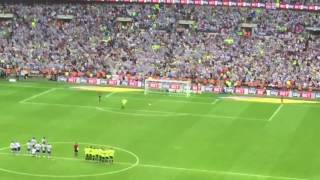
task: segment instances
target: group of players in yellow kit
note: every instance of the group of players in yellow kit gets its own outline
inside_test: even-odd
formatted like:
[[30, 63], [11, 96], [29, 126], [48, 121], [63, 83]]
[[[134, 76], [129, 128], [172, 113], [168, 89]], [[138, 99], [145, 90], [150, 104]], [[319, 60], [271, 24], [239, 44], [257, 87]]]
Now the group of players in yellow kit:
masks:
[[114, 149], [108, 149], [100, 148], [88, 147], [84, 149], [85, 153], [85, 159], [88, 160], [98, 161], [100, 162], [113, 163], [115, 151]]

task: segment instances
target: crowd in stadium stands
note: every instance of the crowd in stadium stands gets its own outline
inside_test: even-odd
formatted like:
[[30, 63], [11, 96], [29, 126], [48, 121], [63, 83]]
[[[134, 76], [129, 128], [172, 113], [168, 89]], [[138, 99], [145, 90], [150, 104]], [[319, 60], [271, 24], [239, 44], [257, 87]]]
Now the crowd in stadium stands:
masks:
[[[108, 75], [116, 74], [124, 79], [133, 78], [141, 80], [150, 76], [162, 78], [185, 79], [190, 79], [195, 82], [218, 84], [223, 84], [227, 81], [235, 85], [272, 86], [282, 86], [304, 88], [320, 88], [320, 37], [307, 30], [307, 27], [320, 27], [320, 16], [318, 12], [271, 10], [229, 7], [189, 6], [174, 5], [94, 4], [69, 4], [37, 5], [29, 6], [17, 4], [0, 6], [0, 13], [12, 13], [15, 17], [11, 20], [0, 20], [0, 62], [5, 69], [11, 69], [11, 73], [15, 71], [39, 71], [43, 74], [66, 74], [70, 76], [83, 76], [104, 78]], [[71, 20], [58, 20], [57, 15], [71, 15], [75, 17]], [[256, 24], [257, 28], [240, 28], [243, 23], [251, 26]], [[181, 20], [186, 20], [192, 25], [182, 25]], [[119, 17], [132, 18], [123, 20], [117, 19]], [[309, 2], [319, 3], [315, 0]], [[296, 2], [293, 0], [284, 2]]]
[[[280, 0], [279, 2], [291, 4], [296, 4], [311, 5], [320, 4], [320, 1], [318, 0]], [[273, 2], [275, 1], [269, 0], [262, 0], [262, 2]], [[257, 0], [260, 2], [261, 2], [261, 0]], [[250, 0], [253, 1], [255, 0]]]

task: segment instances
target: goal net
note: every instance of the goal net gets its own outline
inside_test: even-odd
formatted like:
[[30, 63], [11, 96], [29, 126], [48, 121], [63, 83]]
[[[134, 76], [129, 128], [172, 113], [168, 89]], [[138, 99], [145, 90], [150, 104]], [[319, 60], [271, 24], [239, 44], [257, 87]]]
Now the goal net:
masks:
[[168, 80], [160, 80], [148, 79], [146, 80], [145, 81], [145, 88], [144, 92], [145, 94], [156, 93], [162, 93], [170, 95], [185, 96], [189, 97], [190, 96], [191, 88], [191, 83], [190, 81], [186, 81]]

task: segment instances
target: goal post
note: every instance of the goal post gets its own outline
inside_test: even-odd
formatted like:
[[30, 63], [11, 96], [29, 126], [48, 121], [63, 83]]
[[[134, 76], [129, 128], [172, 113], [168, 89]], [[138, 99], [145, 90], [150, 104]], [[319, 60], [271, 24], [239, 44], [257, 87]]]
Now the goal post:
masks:
[[145, 94], [156, 93], [160, 93], [172, 95], [183, 96], [189, 97], [191, 92], [191, 81], [186, 81], [172, 80], [168, 80], [160, 79], [162, 80], [156, 79], [146, 79], [145, 81], [144, 92]]

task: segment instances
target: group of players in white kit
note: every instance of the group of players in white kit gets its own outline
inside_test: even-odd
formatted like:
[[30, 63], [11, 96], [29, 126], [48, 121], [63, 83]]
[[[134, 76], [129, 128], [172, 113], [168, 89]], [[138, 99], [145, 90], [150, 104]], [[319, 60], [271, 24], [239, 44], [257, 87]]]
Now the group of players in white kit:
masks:
[[[40, 142], [39, 142], [33, 137], [32, 139], [28, 141], [26, 145], [27, 149], [27, 153], [34, 157], [41, 157], [41, 152], [42, 154], [42, 156], [50, 158], [52, 151], [52, 145], [48, 143], [45, 137], [42, 138]], [[19, 142], [14, 142], [14, 141], [10, 143], [10, 148], [12, 152], [12, 153], [17, 154], [15, 153], [20, 153], [21, 150], [21, 146]]]

